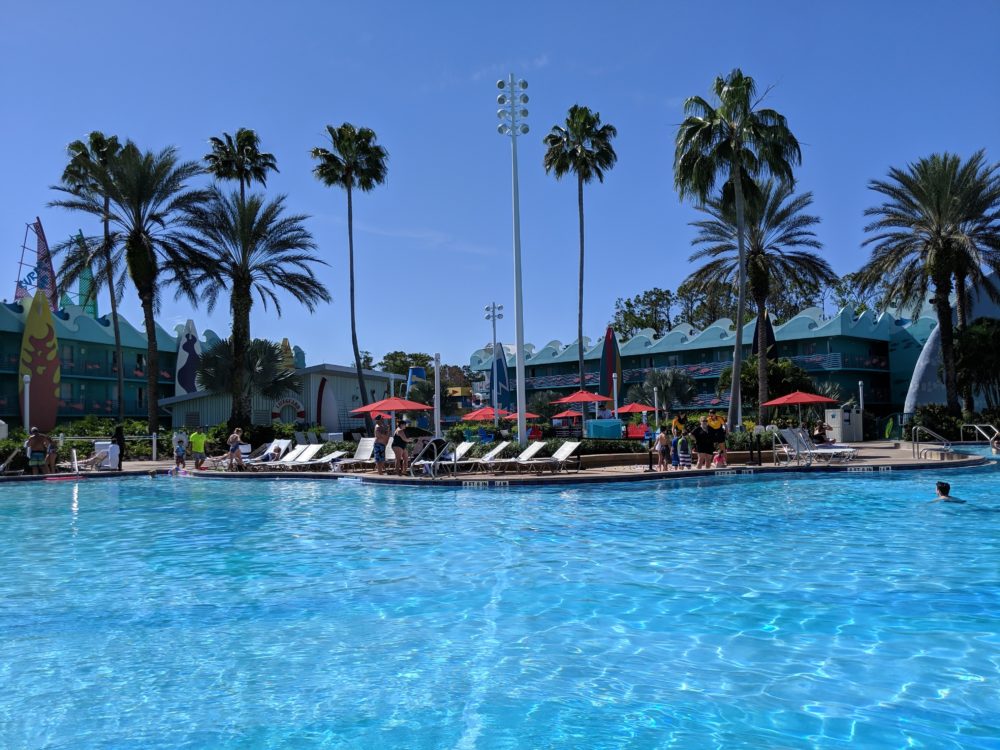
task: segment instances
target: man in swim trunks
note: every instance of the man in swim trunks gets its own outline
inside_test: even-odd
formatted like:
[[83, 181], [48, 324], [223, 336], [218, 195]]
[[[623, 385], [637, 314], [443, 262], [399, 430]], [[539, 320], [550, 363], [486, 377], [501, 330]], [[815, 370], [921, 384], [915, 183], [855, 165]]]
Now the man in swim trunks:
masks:
[[29, 437], [26, 443], [26, 447], [29, 460], [30, 474], [37, 475], [45, 473], [46, 458], [48, 454], [48, 449], [51, 444], [49, 437], [40, 432], [37, 427], [31, 427]]
[[373, 451], [373, 455], [378, 474], [384, 474], [385, 470], [386, 452], [390, 436], [390, 432], [381, 415], [377, 415], [375, 419], [375, 443]]
[[207, 435], [204, 431], [204, 427], [200, 426], [188, 437], [196, 470], [200, 470], [206, 458], [205, 447], [207, 440]]
[[964, 504], [966, 501], [960, 499], [954, 498], [950, 496], [950, 484], [940, 480], [936, 485], [937, 496], [931, 503], [942, 502]]

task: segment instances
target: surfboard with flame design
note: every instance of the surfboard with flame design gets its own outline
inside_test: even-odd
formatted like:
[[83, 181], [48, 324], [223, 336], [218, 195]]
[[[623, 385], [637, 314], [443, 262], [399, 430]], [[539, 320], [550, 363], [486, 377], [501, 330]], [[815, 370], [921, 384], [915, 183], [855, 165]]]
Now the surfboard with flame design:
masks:
[[31, 423], [45, 433], [56, 426], [61, 375], [58, 345], [53, 318], [45, 294], [36, 293], [33, 298], [25, 321], [19, 367], [18, 388], [23, 421], [24, 399], [24, 387], [23, 376], [27, 374], [31, 375], [29, 397]]

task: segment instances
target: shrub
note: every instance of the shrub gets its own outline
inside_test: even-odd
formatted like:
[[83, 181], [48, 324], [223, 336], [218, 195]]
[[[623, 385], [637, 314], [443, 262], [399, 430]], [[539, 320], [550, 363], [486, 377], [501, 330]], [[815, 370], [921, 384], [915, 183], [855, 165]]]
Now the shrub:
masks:
[[[959, 417], [955, 417], [948, 414], [946, 406], [941, 404], [928, 404], [917, 408], [913, 416], [912, 424], [924, 426], [949, 440], [956, 440], [960, 439], [961, 426], [964, 421]], [[913, 435], [908, 431], [903, 435], [908, 439]]]

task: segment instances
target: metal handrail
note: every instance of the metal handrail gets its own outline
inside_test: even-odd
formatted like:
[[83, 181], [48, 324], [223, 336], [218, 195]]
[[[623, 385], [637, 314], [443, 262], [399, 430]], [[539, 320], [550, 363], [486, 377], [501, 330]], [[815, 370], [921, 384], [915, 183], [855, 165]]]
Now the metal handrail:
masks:
[[914, 458], [919, 458], [920, 450], [920, 442], [919, 435], [921, 431], [932, 437], [941, 444], [941, 448], [951, 453], [952, 447], [950, 441], [927, 427], [922, 425], [917, 425], [913, 427], [911, 434], [913, 455]]
[[[967, 429], [971, 429], [985, 438], [987, 442], [991, 442], [999, 436], [1000, 436], [1000, 432], [993, 424], [978, 424], [969, 423], [961, 425], [960, 436], [964, 441], [964, 434]], [[992, 431], [992, 435], [987, 432], [987, 428]]]

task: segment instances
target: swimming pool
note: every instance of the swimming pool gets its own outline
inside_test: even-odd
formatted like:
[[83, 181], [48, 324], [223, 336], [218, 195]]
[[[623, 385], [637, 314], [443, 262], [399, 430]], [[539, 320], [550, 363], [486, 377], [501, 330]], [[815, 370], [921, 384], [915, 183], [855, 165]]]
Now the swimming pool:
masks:
[[[487, 491], [380, 487], [345, 481], [233, 481], [156, 478], [3, 485], [0, 494], [0, 748], [845, 748], [997, 748], [1000, 723], [1000, 470], [969, 469], [879, 476], [813, 475]], [[947, 477], [966, 506], [927, 505], [938, 477]]]

